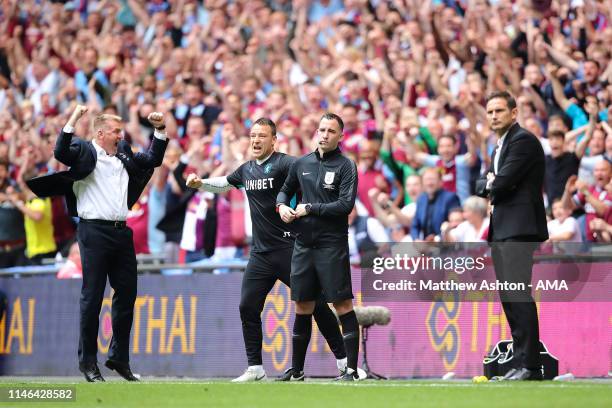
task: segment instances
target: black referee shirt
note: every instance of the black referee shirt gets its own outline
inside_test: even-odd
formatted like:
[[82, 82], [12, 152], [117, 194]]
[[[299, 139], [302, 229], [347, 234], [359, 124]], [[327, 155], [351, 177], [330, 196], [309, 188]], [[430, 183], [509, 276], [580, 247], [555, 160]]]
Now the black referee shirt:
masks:
[[326, 153], [322, 158], [317, 150], [296, 160], [276, 200], [278, 204], [282, 203], [288, 205], [292, 196], [300, 189], [302, 196], [301, 203], [312, 203], [310, 214], [301, 219], [300, 229], [297, 239], [306, 246], [314, 246], [327, 247], [347, 244], [348, 230], [348, 215], [354, 206], [357, 192], [358, 175], [355, 163], [341, 153], [340, 148]]
[[253, 252], [264, 252], [282, 248], [293, 247], [295, 236], [295, 225], [285, 223], [280, 219], [275, 206], [277, 196], [295, 159], [295, 158], [282, 153], [275, 152], [264, 162], [258, 165], [255, 160], [247, 161], [226, 178], [229, 183], [238, 188], [245, 188], [248, 199], [253, 227]]

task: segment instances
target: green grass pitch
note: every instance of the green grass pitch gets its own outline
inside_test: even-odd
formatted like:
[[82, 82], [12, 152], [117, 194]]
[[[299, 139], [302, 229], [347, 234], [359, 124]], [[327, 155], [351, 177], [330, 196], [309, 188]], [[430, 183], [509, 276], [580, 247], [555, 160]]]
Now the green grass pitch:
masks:
[[79, 380], [43, 382], [45, 380], [22, 381], [13, 377], [8, 382], [0, 377], [0, 388], [12, 386], [76, 386], [76, 401], [37, 403], [24, 402], [14, 403], [0, 402], [0, 407], [9, 406], [24, 408], [41, 406], [78, 408], [85, 407], [141, 407], [145, 408], [164, 407], [261, 407], [265, 408], [280, 407], [294, 408], [305, 407], [450, 407], [454, 408], [467, 407], [471, 408], [490, 407], [612, 407], [612, 380], [593, 381], [518, 383], [496, 383], [475, 384], [465, 381], [432, 381], [420, 380], [398, 381], [367, 381], [351, 384], [314, 380], [303, 383], [277, 383], [270, 381], [257, 383], [235, 384], [225, 381], [175, 381], [151, 380], [133, 384], [115, 380], [100, 384], [87, 384]]

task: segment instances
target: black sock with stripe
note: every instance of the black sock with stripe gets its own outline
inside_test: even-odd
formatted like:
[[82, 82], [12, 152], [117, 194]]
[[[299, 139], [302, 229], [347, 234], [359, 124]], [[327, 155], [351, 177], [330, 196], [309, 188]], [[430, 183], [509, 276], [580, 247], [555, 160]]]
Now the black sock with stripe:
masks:
[[346, 350], [347, 358], [347, 367], [352, 369], [355, 371], [357, 370], [359, 346], [359, 324], [355, 313], [353, 310], [343, 315], [339, 316], [340, 321], [342, 325], [343, 338]]
[[312, 328], [312, 315], [308, 314], [304, 315], [296, 314], [293, 329], [292, 342], [293, 346], [292, 363], [292, 368], [298, 371], [303, 371], [304, 367], [305, 357], [311, 336]]

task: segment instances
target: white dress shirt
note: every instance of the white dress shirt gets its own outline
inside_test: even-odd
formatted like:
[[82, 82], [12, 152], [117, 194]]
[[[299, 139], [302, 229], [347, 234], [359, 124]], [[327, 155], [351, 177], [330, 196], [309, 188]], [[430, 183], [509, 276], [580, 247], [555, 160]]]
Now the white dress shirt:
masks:
[[80, 218], [89, 219], [96, 219], [114, 221], [125, 221], [128, 213], [127, 201], [129, 176], [121, 161], [115, 156], [108, 155], [94, 140], [93, 144], [97, 155], [97, 162], [94, 171], [85, 178], [74, 183], [73, 190], [77, 200], [77, 211]]
[[[499, 164], [499, 159], [502, 147], [505, 139], [508, 133], [508, 131], [506, 131], [502, 137], [497, 141], [497, 147], [494, 153], [494, 159], [493, 166], [494, 174], [497, 175], [499, 168], [498, 170]], [[493, 182], [493, 179], [489, 179], [486, 184], [486, 188], [487, 190], [491, 190]]]
[[505, 139], [508, 133], [508, 131], [498, 140], [494, 160], [494, 174], [497, 174], [499, 170], [499, 159], [501, 150]]
[[[129, 176], [122, 162], [115, 156], [108, 155], [93, 139], [92, 143], [95, 149], [97, 156], [96, 166], [93, 172], [83, 179], [73, 183], [73, 191], [77, 200], [77, 212], [79, 217], [85, 219], [97, 219], [111, 221], [125, 221], [129, 211], [127, 205]], [[167, 140], [165, 132], [155, 129], [154, 137], [161, 140]], [[75, 128], [66, 124], [62, 130], [66, 133], [74, 133]]]

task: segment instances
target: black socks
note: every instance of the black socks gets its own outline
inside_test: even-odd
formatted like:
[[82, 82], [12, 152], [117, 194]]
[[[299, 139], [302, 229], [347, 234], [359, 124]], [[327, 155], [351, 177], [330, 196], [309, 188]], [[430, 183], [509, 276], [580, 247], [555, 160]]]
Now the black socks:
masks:
[[357, 367], [359, 347], [359, 324], [355, 312], [352, 310], [344, 315], [338, 316], [342, 325], [343, 338], [347, 355], [347, 367], [356, 371]]
[[312, 328], [312, 315], [310, 314], [304, 315], [296, 314], [293, 329], [292, 344], [293, 342], [292, 368], [300, 372], [303, 371], [304, 367], [305, 357], [311, 336]]
[[328, 305], [323, 302], [317, 302], [314, 309], [313, 316], [316, 322], [320, 332], [326, 340], [337, 360], [346, 358], [346, 353], [343, 338], [338, 325], [338, 320]]

